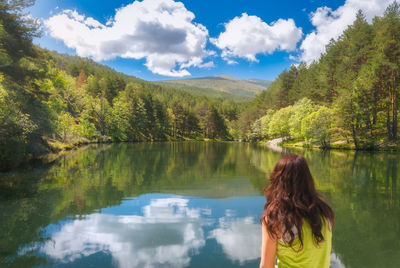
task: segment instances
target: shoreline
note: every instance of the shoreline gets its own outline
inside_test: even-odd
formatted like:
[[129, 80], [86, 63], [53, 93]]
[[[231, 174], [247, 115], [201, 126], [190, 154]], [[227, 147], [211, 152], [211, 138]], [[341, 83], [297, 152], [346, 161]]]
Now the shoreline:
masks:
[[13, 166], [9, 168], [2, 170], [0, 168], [0, 173], [12, 172], [20, 169], [24, 169], [28, 168], [33, 165], [45, 165], [53, 163], [63, 156], [67, 154], [84, 148], [93, 145], [105, 145], [109, 144], [130, 143], [142, 143], [146, 142], [150, 143], [155, 142], [198, 142], [208, 142], [212, 141], [221, 142], [237, 142], [233, 140], [210, 139], [208, 138], [184, 138], [165, 140], [133, 141], [135, 140], [127, 141], [112, 141], [111, 138], [105, 137], [101, 137], [92, 141], [85, 139], [79, 139], [66, 143], [56, 140], [46, 140], [48, 146], [49, 152], [36, 156], [32, 156], [26, 159], [20, 163]]
[[364, 147], [356, 149], [354, 144], [344, 141], [338, 141], [331, 143], [328, 147], [324, 148], [318, 145], [306, 143], [305, 141], [299, 140], [294, 140], [282, 138], [278, 138], [271, 140], [257, 142], [265, 146], [270, 147], [275, 148], [273, 147], [290, 148], [296, 148], [318, 150], [329, 150], [357, 151], [380, 152], [400, 152], [400, 148], [399, 144], [393, 143], [384, 143], [380, 145], [373, 147]]
[[[194, 142], [192, 141], [205, 142], [213, 141], [220, 142], [232, 142], [243, 143], [243, 141], [233, 140], [210, 139], [206, 138], [185, 138], [168, 140], [156, 141], [113, 141], [105, 137], [103, 137], [93, 141], [85, 140], [78, 140], [68, 143], [63, 143], [60, 141], [52, 141], [48, 140], [49, 152], [39, 156], [27, 159], [21, 163], [5, 170], [0, 170], [0, 173], [5, 173], [27, 168], [33, 165], [44, 165], [54, 163], [65, 154], [82, 149], [91, 145], [93, 145], [127, 143], [159, 142]], [[322, 150], [347, 151], [389, 152], [400, 152], [400, 148], [398, 145], [392, 146], [369, 148], [361, 148], [357, 149], [351, 144], [344, 143], [343, 141], [332, 143], [328, 148], [321, 148], [321, 146], [308, 144], [303, 141], [297, 141], [291, 140], [286, 137], [263, 141], [259, 141], [255, 143], [265, 146], [274, 151], [281, 153], [284, 148], [294, 148], [301, 149]]]

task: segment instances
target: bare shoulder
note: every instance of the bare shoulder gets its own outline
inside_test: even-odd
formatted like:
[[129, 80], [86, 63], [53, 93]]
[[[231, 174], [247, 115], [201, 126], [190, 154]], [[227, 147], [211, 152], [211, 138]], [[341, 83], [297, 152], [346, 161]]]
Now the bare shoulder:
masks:
[[273, 232], [273, 234], [270, 234], [272, 233], [268, 231], [268, 226], [267, 228], [268, 222], [268, 217], [265, 213], [261, 216], [260, 221], [261, 221], [263, 234], [268, 234], [268, 238], [269, 237], [274, 240], [279, 239], [281, 236], [281, 230], [279, 228], [275, 228]]

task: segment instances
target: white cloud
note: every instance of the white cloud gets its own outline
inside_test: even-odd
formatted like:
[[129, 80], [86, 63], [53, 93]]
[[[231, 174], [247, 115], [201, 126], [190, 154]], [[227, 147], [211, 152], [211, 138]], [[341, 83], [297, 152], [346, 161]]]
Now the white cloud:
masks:
[[202, 68], [211, 68], [215, 67], [215, 65], [213, 61], [209, 61], [209, 62], [204, 63], [200, 65], [198, 65]]
[[317, 28], [306, 36], [300, 47], [302, 51], [300, 58], [303, 61], [309, 64], [316, 60], [318, 60], [321, 54], [325, 52], [325, 47], [332, 38], [337, 39], [349, 25], [353, 23], [355, 19], [357, 11], [361, 9], [369, 22], [371, 22], [374, 16], [381, 16], [386, 8], [394, 0], [347, 0], [344, 5], [334, 10], [328, 7], [321, 7], [310, 14], [310, 18], [313, 25]]
[[[194, 14], [186, 9], [183, 3], [170, 0], [145, 0], [141, 1], [135, 1], [131, 4], [116, 10], [115, 16], [107, 21], [105, 25], [90, 17], [86, 18], [76, 11], [66, 10], [48, 19], [45, 23], [52, 37], [63, 40], [66, 46], [75, 50], [78, 56], [91, 57], [97, 61], [113, 59], [117, 57], [137, 59], [146, 59], [146, 65], [148, 69], [157, 74], [177, 77], [190, 75], [188, 68], [193, 66], [202, 67], [204, 58], [213, 53], [206, 50], [206, 45], [208, 37], [208, 31], [203, 25], [193, 22]], [[204, 66], [209, 67], [210, 63]]]
[[77, 220], [66, 224], [58, 231], [52, 234], [51, 239], [42, 246], [41, 251], [50, 257], [60, 262], [71, 262], [80, 258], [99, 252], [109, 252], [112, 256], [118, 267], [186, 267], [190, 262], [190, 256], [206, 244], [202, 227], [201, 215], [204, 212], [200, 209], [192, 209], [187, 206], [188, 200], [181, 198], [164, 198], [152, 200], [149, 205], [143, 207], [143, 216], [133, 215], [122, 215], [92, 214], [81, 220]]
[[252, 217], [240, 218], [232, 218], [229, 213], [225, 213], [228, 215], [219, 219], [219, 227], [211, 232], [210, 238], [215, 238], [219, 244], [221, 244], [225, 253], [231, 260], [236, 261], [242, 264], [247, 261], [255, 260], [260, 257], [261, 237], [261, 225], [258, 223], [254, 223], [254, 219]]
[[296, 49], [296, 45], [302, 36], [302, 29], [297, 27], [292, 19], [285, 20], [281, 19], [273, 22], [269, 25], [256, 16], [250, 16], [244, 12], [240, 17], [236, 17], [227, 23], [225, 25], [225, 31], [216, 38], [209, 39], [219, 48], [222, 49], [222, 56], [229, 64], [233, 64], [236, 62], [230, 58], [236, 57], [243, 58], [252, 61], [257, 61], [256, 56], [258, 54], [270, 54], [277, 50], [292, 51]]
[[232, 65], [238, 64], [238, 62], [234, 60], [227, 58], [229, 59], [225, 59], [227, 63], [227, 64]]
[[63, 12], [68, 15], [73, 19], [80, 22], [84, 22], [82, 21], [86, 18], [84, 16], [79, 14], [76, 10], [64, 10]]

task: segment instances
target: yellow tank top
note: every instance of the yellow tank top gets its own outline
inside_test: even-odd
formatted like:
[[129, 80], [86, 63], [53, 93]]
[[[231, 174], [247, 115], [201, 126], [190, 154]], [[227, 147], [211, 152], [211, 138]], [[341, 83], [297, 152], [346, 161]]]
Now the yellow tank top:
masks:
[[294, 241], [291, 248], [288, 243], [278, 240], [277, 247], [278, 268], [291, 268], [295, 267], [302, 268], [329, 268], [330, 264], [330, 257], [332, 238], [332, 231], [325, 219], [324, 218], [321, 232], [325, 240], [317, 245], [313, 237], [311, 227], [307, 221], [303, 221], [302, 230], [303, 247], [302, 250], [298, 251], [301, 247], [300, 240], [296, 237]]

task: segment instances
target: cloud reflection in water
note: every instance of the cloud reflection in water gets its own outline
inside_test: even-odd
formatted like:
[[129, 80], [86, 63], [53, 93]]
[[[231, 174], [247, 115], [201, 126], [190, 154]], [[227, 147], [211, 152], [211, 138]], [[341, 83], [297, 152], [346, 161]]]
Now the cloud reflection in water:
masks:
[[143, 216], [122, 216], [103, 214], [95, 214], [89, 215], [83, 220], [76, 220], [63, 226], [60, 231], [54, 233], [51, 240], [42, 246], [41, 251], [56, 260], [64, 263], [71, 262], [79, 258], [88, 256], [97, 252], [109, 252], [119, 267], [145, 267], [164, 266], [183, 267], [188, 265], [190, 261], [190, 254], [196, 253], [199, 249], [205, 245], [205, 241], [200, 216], [202, 212], [201, 209], [191, 209], [186, 206], [189, 200], [181, 198], [165, 198], [152, 200], [149, 205], [143, 207]]
[[222, 245], [223, 250], [227, 257], [233, 261], [237, 261], [241, 264], [247, 261], [259, 259], [260, 255], [261, 235], [260, 223], [256, 223], [253, 217], [236, 218], [230, 217], [232, 211], [227, 211], [227, 217], [223, 217], [219, 219], [219, 227], [211, 232], [210, 238], [215, 238], [218, 243]]

